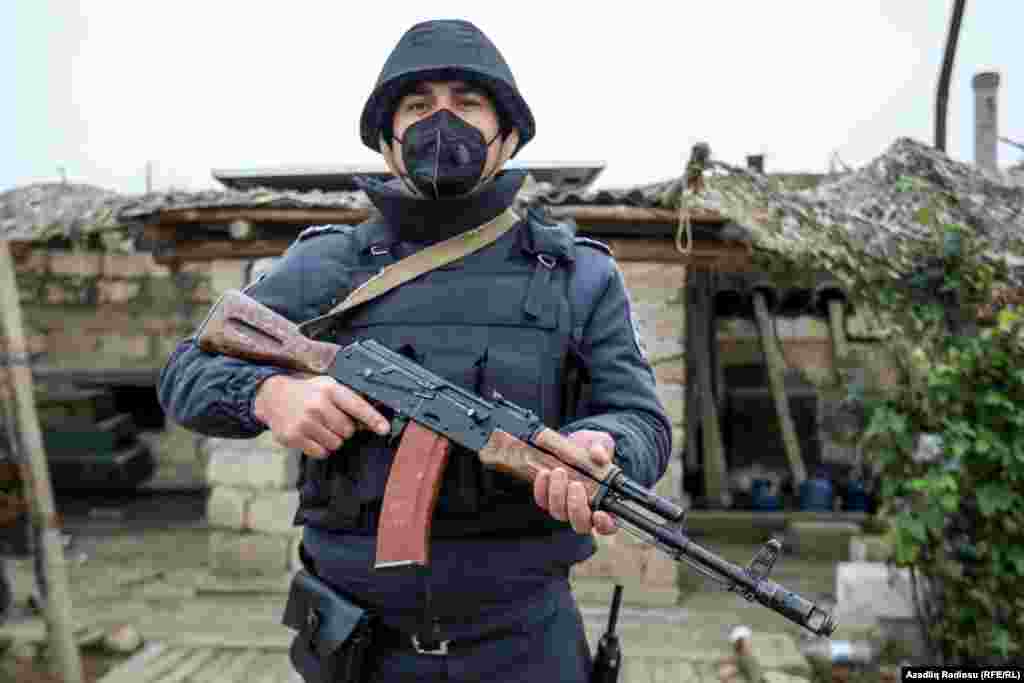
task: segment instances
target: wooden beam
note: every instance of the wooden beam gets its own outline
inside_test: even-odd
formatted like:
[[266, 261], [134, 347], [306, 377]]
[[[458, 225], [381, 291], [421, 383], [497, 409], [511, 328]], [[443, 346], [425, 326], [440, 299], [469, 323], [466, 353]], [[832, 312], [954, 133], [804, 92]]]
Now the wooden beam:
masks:
[[[546, 207], [546, 211], [554, 218], [572, 218], [578, 222], [613, 223], [663, 223], [673, 225], [678, 224], [680, 219], [679, 212], [674, 209], [650, 208], [618, 205], [610, 206], [562, 205]], [[691, 208], [690, 213], [692, 223], [725, 224], [729, 219], [717, 211], [701, 208]]]
[[834, 299], [828, 300], [829, 336], [831, 344], [833, 373], [837, 384], [841, 384], [843, 380], [842, 366], [849, 354], [849, 343], [846, 335], [845, 320], [845, 301]]
[[[688, 264], [695, 267], [736, 271], [748, 270], [753, 268], [748, 249], [740, 243], [697, 242], [693, 253], [687, 256], [678, 253], [671, 239], [638, 239], [621, 238], [604, 240], [612, 249], [617, 261], [639, 261], [661, 263]], [[228, 239], [175, 241], [168, 226], [155, 225], [145, 227], [148, 238], [166, 245], [154, 255], [155, 262], [165, 265], [181, 262], [209, 261], [223, 259], [249, 259], [280, 256], [295, 238], [283, 238], [252, 240], [232, 240]]]
[[676, 249], [673, 238], [602, 238], [596, 236], [612, 248], [617, 261], [643, 261], [648, 262], [686, 264], [703, 269], [724, 269], [747, 270], [753, 268], [750, 249], [742, 243], [705, 240], [695, 240], [692, 252], [687, 255], [682, 254]]
[[711, 308], [713, 301], [710, 285], [711, 274], [705, 271], [697, 271], [692, 274], [693, 293], [688, 303], [686, 335], [694, 337], [692, 362], [698, 386], [696, 393], [699, 398], [705, 500], [708, 507], [715, 508], [724, 507], [728, 491], [726, 462], [717, 402], [714, 392], [714, 381], [711, 364], [711, 346], [710, 327], [713, 316]]
[[42, 554], [43, 578], [47, 591], [45, 610], [50, 645], [62, 680], [66, 683], [83, 683], [82, 661], [73, 636], [72, 605], [68, 582], [66, 560], [57, 523], [53, 491], [34, 397], [32, 373], [27, 362], [28, 354], [14, 268], [7, 241], [0, 239], [0, 341], [8, 362], [2, 371], [9, 385], [12, 401], [5, 395], [0, 398], [5, 404], [3, 411], [11, 449], [26, 461], [27, 467], [22, 471], [30, 476], [23, 484], [23, 497], [31, 501], [33, 522], [41, 532], [41, 546], [35, 551]]
[[371, 216], [372, 210], [368, 208], [340, 209], [336, 208], [305, 209], [209, 207], [209, 208], [177, 209], [166, 209], [156, 213], [156, 222], [162, 225], [199, 224], [228, 224], [238, 220], [244, 220], [254, 224], [263, 223], [278, 223], [304, 225], [336, 223], [354, 224], [363, 222]]
[[794, 490], [799, 491], [799, 487], [806, 478], [806, 469], [801, 455], [799, 442], [789, 407], [785, 384], [785, 361], [776, 343], [775, 329], [768, 310], [764, 293], [757, 290], [754, 294], [754, 309], [762, 350], [764, 354], [770, 390], [774, 401], [782, 435], [785, 452], [794, 481]]
[[273, 239], [269, 240], [236, 241], [228, 240], [177, 242], [154, 253], [154, 261], [159, 264], [171, 266], [177, 263], [198, 262], [225, 259], [255, 259], [269, 257], [277, 257], [284, 253], [293, 240], [287, 239]]

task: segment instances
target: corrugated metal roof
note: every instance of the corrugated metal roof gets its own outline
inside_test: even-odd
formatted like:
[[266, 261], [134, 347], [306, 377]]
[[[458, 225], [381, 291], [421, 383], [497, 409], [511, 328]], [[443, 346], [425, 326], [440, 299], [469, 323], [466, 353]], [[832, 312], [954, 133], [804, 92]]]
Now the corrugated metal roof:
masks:
[[[269, 168], [237, 169], [213, 169], [213, 177], [230, 189], [243, 190], [259, 187], [281, 191], [353, 192], [359, 190], [355, 180], [359, 176], [368, 176], [383, 180], [394, 177], [383, 163], [312, 166], [285, 166]], [[525, 170], [531, 174], [536, 181], [564, 190], [582, 190], [594, 182], [607, 166], [604, 162], [565, 162], [557, 161], [537, 162], [510, 160], [503, 168]]]

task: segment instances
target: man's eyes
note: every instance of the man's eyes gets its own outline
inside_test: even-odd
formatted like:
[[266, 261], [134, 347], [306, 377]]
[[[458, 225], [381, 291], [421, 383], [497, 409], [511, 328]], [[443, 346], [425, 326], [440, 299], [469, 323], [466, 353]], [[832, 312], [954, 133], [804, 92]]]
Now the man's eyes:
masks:
[[[429, 110], [430, 106], [429, 101], [421, 99], [422, 100], [412, 100], [404, 104], [403, 111], [414, 113], [423, 112]], [[483, 102], [477, 97], [466, 97], [460, 98], [456, 101], [457, 106], [461, 108], [478, 108], [483, 106]]]

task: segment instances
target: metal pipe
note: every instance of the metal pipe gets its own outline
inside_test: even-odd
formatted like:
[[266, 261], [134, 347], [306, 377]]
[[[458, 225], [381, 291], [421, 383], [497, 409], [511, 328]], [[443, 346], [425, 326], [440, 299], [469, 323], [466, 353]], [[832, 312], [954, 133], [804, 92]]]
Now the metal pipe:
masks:
[[939, 150], [945, 152], [946, 148], [946, 129], [949, 86], [966, 0], [955, 0], [946, 46], [943, 62], [940, 73], [936, 98], [935, 147]]

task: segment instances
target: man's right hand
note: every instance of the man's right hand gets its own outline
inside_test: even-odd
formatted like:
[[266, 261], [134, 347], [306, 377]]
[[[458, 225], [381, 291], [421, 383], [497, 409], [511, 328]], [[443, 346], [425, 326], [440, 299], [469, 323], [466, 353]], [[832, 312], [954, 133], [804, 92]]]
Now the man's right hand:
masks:
[[363, 425], [382, 435], [387, 434], [390, 428], [389, 422], [363, 398], [331, 377], [322, 375], [272, 375], [259, 385], [253, 404], [254, 416], [268, 427], [278, 442], [289, 448], [295, 448], [312, 457], [323, 458], [335, 451]]

